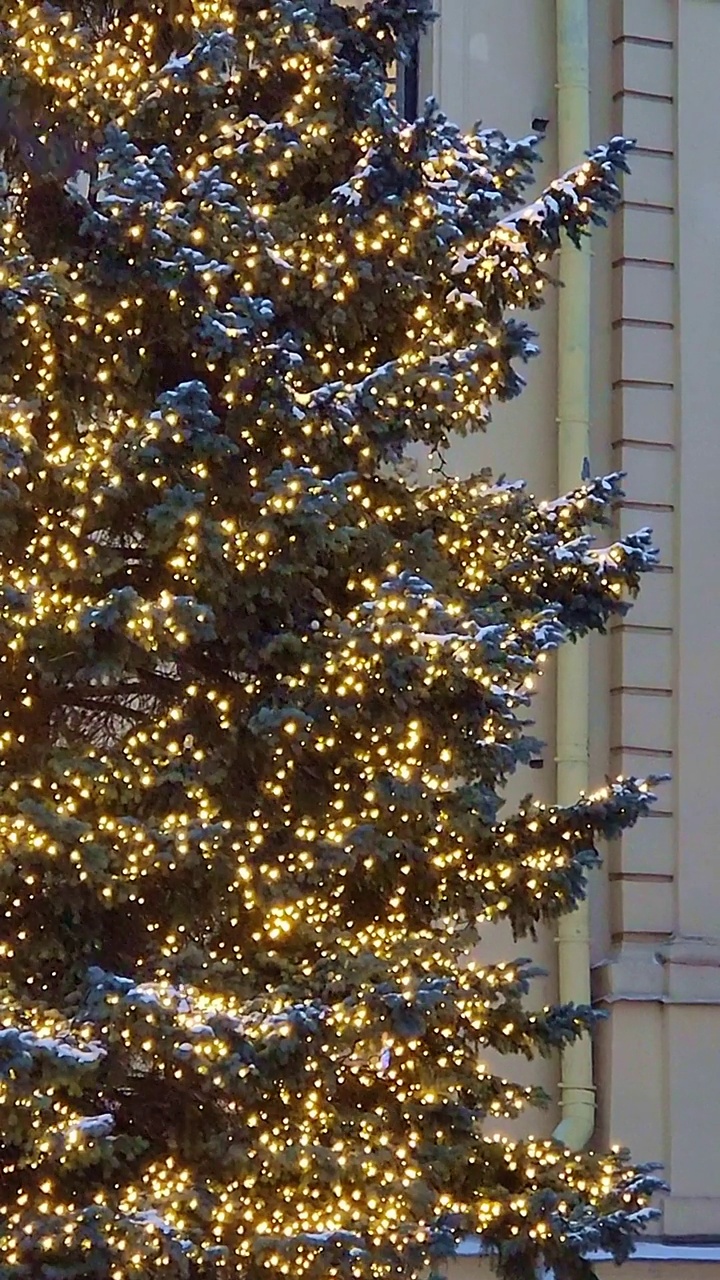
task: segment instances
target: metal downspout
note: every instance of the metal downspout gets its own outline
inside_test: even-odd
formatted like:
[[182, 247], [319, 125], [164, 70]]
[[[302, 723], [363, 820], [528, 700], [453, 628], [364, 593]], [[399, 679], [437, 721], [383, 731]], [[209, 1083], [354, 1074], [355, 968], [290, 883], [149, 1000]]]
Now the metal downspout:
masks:
[[[559, 293], [558, 407], [558, 479], [560, 494], [573, 490], [580, 482], [584, 459], [590, 456], [590, 254], [569, 245], [562, 250], [560, 271], [563, 287]], [[556, 0], [559, 168], [562, 173], [580, 161], [590, 143], [589, 0]], [[560, 805], [574, 804], [580, 792], [589, 790], [589, 648], [587, 640], [564, 646], [557, 656], [557, 800]], [[561, 1052], [561, 1121], [552, 1136], [570, 1150], [579, 1150], [589, 1142], [595, 1124], [595, 1094], [591, 1040], [587, 1034]], [[559, 922], [558, 943], [559, 995], [561, 1003], [591, 1004], [589, 910], [587, 901]]]

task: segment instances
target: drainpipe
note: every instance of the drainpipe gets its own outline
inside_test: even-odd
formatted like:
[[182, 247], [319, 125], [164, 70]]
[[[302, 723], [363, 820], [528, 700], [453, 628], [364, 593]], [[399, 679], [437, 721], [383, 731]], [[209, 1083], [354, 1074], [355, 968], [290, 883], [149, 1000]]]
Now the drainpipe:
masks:
[[[580, 481], [584, 459], [590, 456], [590, 254], [568, 245], [561, 253], [560, 276], [564, 287], [559, 291], [558, 420], [558, 479], [560, 494], [573, 490]], [[590, 143], [589, 26], [589, 0], [556, 0], [559, 171], [565, 172], [581, 160]], [[557, 801], [561, 806], [575, 803], [580, 792], [589, 790], [589, 653], [587, 640], [563, 646], [557, 657]], [[592, 1137], [595, 1117], [595, 1096], [591, 1039], [587, 1034], [561, 1052], [561, 1121], [552, 1136], [567, 1149], [580, 1151]], [[587, 1006], [591, 1003], [589, 912], [587, 901], [559, 922], [558, 945], [559, 1001]]]

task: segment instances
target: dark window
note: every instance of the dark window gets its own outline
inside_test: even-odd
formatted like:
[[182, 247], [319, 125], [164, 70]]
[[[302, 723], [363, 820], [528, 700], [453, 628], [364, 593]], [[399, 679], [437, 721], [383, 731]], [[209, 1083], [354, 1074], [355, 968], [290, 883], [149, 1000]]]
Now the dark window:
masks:
[[418, 46], [416, 46], [408, 58], [403, 62], [395, 62], [390, 70], [387, 90], [388, 94], [395, 100], [400, 114], [406, 121], [413, 122], [417, 119], [419, 112], [420, 63]]
[[398, 67], [397, 88], [399, 109], [404, 118], [409, 121], [415, 121], [419, 113], [419, 50], [417, 44], [413, 49], [408, 59]]

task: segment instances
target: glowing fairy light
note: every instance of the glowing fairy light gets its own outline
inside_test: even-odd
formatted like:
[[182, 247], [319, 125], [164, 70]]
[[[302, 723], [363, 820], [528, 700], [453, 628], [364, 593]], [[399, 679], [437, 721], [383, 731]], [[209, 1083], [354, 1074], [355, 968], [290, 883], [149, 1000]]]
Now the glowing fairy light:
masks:
[[384, 90], [400, 44], [417, 32], [424, 4], [397, 19], [375, 3], [359, 13], [302, 3], [231, 6], [224, 0], [58, 8], [0, 0], [0, 75], [15, 86], [0, 196], [2, 361], [0, 373], [0, 885], [0, 1109], [0, 1240], [7, 1279], [101, 1270], [113, 1280], [189, 1271], [220, 1276], [417, 1277], [438, 1248], [441, 1228], [512, 1246], [560, 1271], [582, 1211], [593, 1225], [612, 1215], [613, 1240], [630, 1234], [654, 1183], [620, 1154], [572, 1156], [543, 1141], [514, 1142], [494, 1131], [535, 1102], [534, 1094], [482, 1065], [488, 1049], [542, 1052], [583, 1031], [583, 1015], [525, 1007], [530, 974], [523, 964], [480, 965], [472, 954], [484, 922], [506, 919], [520, 935], [574, 905], [597, 840], [633, 823], [652, 803], [647, 784], [619, 778], [567, 810], [532, 803], [501, 819], [498, 793], [529, 750], [522, 716], [550, 653], [569, 635], [604, 626], [655, 559], [646, 531], [599, 551], [586, 533], [619, 495], [615, 476], [546, 504], [489, 476], [414, 485], [390, 466], [412, 441], [441, 451], [453, 431], [482, 428], [494, 401], [521, 389], [515, 366], [535, 350], [510, 313], [537, 306], [560, 231], [578, 235], [615, 202], [627, 144], [616, 138], [518, 214], [535, 147], [483, 130], [465, 136], [432, 112], [419, 128], [400, 121]]

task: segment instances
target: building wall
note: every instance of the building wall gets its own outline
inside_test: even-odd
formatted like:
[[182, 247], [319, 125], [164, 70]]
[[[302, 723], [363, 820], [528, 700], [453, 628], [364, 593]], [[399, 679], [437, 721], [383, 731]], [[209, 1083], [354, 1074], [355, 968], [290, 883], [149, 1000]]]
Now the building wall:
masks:
[[[598, 1145], [627, 1144], [638, 1161], [661, 1161], [672, 1188], [655, 1234], [680, 1243], [670, 1249], [652, 1241], [632, 1265], [637, 1280], [696, 1280], [720, 1273], [720, 1250], [697, 1245], [720, 1235], [720, 501], [720, 419], [715, 372], [715, 347], [720, 329], [720, 283], [717, 264], [720, 199], [720, 0], [590, 0], [593, 140], [621, 132], [639, 139], [621, 209], [608, 232], [597, 231], [593, 241], [592, 468], [626, 470], [626, 499], [616, 514], [617, 533], [650, 524], [661, 551], [661, 567], [645, 584], [640, 601], [608, 638], [593, 639], [590, 752], [593, 780], [611, 773], [672, 773], [654, 815], [606, 851], [605, 869], [592, 884], [594, 998], [612, 1014], [597, 1038]], [[522, 136], [535, 116], [550, 119], [540, 180], [555, 173], [555, 0], [436, 0], [439, 20], [422, 54], [422, 93], [435, 93], [448, 116], [469, 127], [478, 120]], [[535, 493], [555, 494], [557, 329], [552, 296], [537, 322], [543, 354], [529, 369], [527, 393], [511, 405], [497, 407], [489, 433], [455, 443], [448, 468], [465, 475], [487, 466], [527, 480]], [[539, 732], [548, 742], [544, 771], [532, 777], [539, 798], [554, 798], [552, 678], [536, 706]], [[550, 975], [539, 1003], [556, 995], [555, 942], [546, 935], [537, 950]], [[453, 1269], [453, 1280], [486, 1274], [487, 1264], [466, 1256]], [[484, 944], [489, 955], [515, 953], [509, 937], [493, 929]], [[557, 1116], [553, 1113], [528, 1121], [535, 1135], [549, 1134]], [[541, 1083], [556, 1091], [558, 1064], [540, 1064]]]
[[[717, 242], [720, 145], [712, 134], [720, 109], [720, 2], [716, 0], [590, 0], [593, 139], [619, 131], [639, 139], [621, 209], [608, 232], [597, 231], [593, 244], [593, 304], [592, 467], [627, 471], [626, 500], [615, 516], [619, 533], [650, 523], [661, 551], [661, 563], [629, 617], [593, 644], [591, 764], [594, 780], [609, 773], [673, 773], [653, 816], [607, 851], [604, 873], [593, 884], [593, 953], [596, 999], [612, 1012], [597, 1041], [598, 1144], [627, 1143], [638, 1160], [661, 1160], [672, 1187], [658, 1231], [670, 1238], [720, 1237], [720, 879], [716, 848], [720, 826], [720, 581], [720, 509], [713, 488], [720, 471], [720, 424], [710, 360], [720, 318], [713, 262]], [[541, 179], [555, 172], [555, 0], [439, 0], [440, 17], [423, 60], [425, 92], [434, 91], [446, 113], [468, 127], [479, 119], [515, 135], [528, 132], [534, 116], [550, 119]], [[534, 493], [555, 494], [555, 420], [557, 349], [555, 309], [551, 298], [537, 325], [544, 354], [529, 370], [527, 391], [514, 405], [497, 407], [489, 433], [456, 443], [449, 468], [465, 475], [486, 465], [527, 479]], [[532, 778], [542, 799], [554, 797], [552, 686], [538, 700], [539, 731], [549, 742], [544, 771]], [[552, 975], [539, 1000], [556, 994], [553, 937], [542, 939], [538, 953]], [[676, 1261], [637, 1262], [637, 1271], [678, 1270]], [[514, 954], [506, 937], [488, 936], [488, 950]], [[529, 1122], [537, 1134], [552, 1130], [553, 1113]], [[550, 1064], [543, 1083], [552, 1090], [557, 1085], [557, 1064]]]

